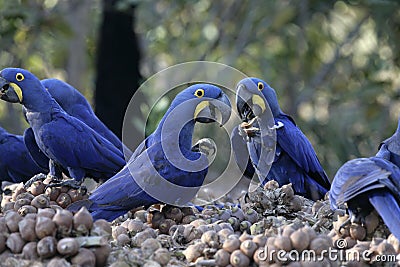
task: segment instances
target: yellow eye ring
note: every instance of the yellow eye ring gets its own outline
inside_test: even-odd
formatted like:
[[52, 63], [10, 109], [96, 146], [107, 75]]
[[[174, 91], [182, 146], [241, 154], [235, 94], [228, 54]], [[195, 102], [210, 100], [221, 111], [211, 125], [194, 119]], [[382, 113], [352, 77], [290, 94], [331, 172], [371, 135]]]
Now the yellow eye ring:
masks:
[[196, 97], [200, 98], [204, 96], [204, 90], [202, 89], [197, 89], [194, 94]]
[[24, 75], [21, 73], [17, 73], [16, 76], [15, 75], [17, 81], [23, 81], [24, 79]]
[[258, 82], [257, 86], [259, 91], [262, 91], [264, 88], [264, 84], [262, 82]]

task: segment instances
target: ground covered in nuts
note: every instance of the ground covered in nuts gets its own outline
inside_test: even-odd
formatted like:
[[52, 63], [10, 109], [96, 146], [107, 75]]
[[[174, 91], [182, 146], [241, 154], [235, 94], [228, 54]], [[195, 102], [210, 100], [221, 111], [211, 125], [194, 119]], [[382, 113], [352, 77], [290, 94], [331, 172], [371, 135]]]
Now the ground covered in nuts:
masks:
[[144, 266], [148, 267], [169, 266], [320, 266], [396, 266], [396, 257], [400, 252], [399, 240], [390, 234], [378, 215], [374, 212], [369, 215], [363, 225], [354, 224], [342, 225], [348, 217], [343, 209], [331, 212], [328, 199], [314, 202], [294, 194], [291, 184], [279, 187], [275, 181], [268, 182], [265, 187], [244, 195], [237, 201], [225, 199], [223, 204], [219, 203], [207, 206], [201, 211], [191, 207], [154, 206], [147, 210], [140, 209], [132, 211], [111, 223], [104, 220], [94, 221], [85, 208], [73, 214], [65, 209], [71, 203], [89, 197], [84, 190], [59, 187], [45, 188], [50, 180], [46, 179], [34, 183], [26, 189], [23, 184], [12, 187], [10, 195], [3, 194], [0, 218], [0, 266], [61, 267], [74, 266], [78, 267], [104, 266], [121, 267]]

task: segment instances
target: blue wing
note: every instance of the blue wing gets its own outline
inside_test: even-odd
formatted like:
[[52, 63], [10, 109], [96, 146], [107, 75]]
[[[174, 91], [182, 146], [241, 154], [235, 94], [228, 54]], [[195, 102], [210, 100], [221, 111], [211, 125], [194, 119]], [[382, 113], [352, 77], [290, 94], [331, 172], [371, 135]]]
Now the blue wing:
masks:
[[284, 126], [277, 130], [277, 142], [280, 147], [310, 178], [305, 183], [311, 182], [309, 180], [313, 180], [323, 188], [329, 191], [330, 183], [326, 174], [323, 169], [310, 142], [289, 116], [285, 115], [281, 115], [276, 118], [276, 122], [281, 122]]
[[[202, 184], [207, 173], [207, 169], [199, 172], [188, 172], [178, 169], [170, 164], [166, 158], [159, 144], [155, 143], [149, 148], [143, 151], [141, 154], [131, 158], [127, 165], [118, 173], [92, 192], [88, 202], [78, 203], [68, 208], [76, 211], [82, 204], [89, 208], [89, 210], [95, 219], [102, 218], [110, 221], [134, 208], [142, 206], [149, 206], [153, 204], [162, 202], [182, 204], [189, 202], [194, 197], [197, 192], [197, 187]], [[166, 180], [177, 185], [186, 187], [184, 192], [179, 188], [172, 187], [164, 181]], [[202, 159], [206, 160], [204, 154]]]
[[331, 205], [334, 210], [340, 205], [361, 195], [367, 192], [381, 191], [384, 190], [390, 193], [396, 200], [400, 202], [400, 169], [395, 165], [385, 159], [374, 157], [369, 158], [360, 158], [349, 161], [340, 168], [334, 178], [330, 192]]
[[[94, 178], [108, 178], [112, 176], [120, 170], [125, 164], [123, 153], [107, 140], [98, 134], [92, 129], [78, 119], [65, 113], [58, 112], [51, 122], [43, 125], [39, 130], [40, 134], [36, 138], [39, 148], [50, 158], [64, 167], [79, 170], [83, 170]], [[79, 180], [84, 177], [72, 177]]]
[[400, 239], [400, 209], [398, 200], [396, 201], [395, 197], [391, 193], [387, 192], [373, 192], [369, 197], [369, 201], [378, 212], [389, 229], [392, 234], [398, 239]]
[[[120, 139], [110, 130], [105, 126], [103, 122], [102, 123], [90, 108], [90, 110], [83, 105], [74, 105], [67, 113], [81, 120], [99, 134], [105, 138], [109, 141], [115, 146], [122, 151], [123, 147], [123, 145]], [[129, 158], [131, 154], [131, 153], [128, 148], [128, 150], [124, 150], [129, 152], [128, 157]], [[125, 149], [127, 149], [126, 146]]]
[[0, 141], [0, 177], [3, 181], [18, 182], [24, 182], [30, 179], [34, 175], [44, 171], [33, 161], [26, 148], [22, 136], [9, 135]]

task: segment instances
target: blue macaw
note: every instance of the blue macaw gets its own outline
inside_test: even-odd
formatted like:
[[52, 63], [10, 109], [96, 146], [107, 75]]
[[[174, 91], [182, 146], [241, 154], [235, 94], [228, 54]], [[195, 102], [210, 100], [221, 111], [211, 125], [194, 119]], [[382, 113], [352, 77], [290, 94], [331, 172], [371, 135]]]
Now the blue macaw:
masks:
[[36, 142], [39, 148], [50, 160], [49, 166], [50, 172], [49, 174], [55, 176], [55, 164], [58, 164], [68, 171], [70, 177], [79, 183], [85, 177], [91, 177], [97, 179], [107, 179], [115, 174], [125, 165], [125, 161], [123, 153], [110, 142], [80, 120], [67, 114], [52, 97], [39, 80], [31, 73], [26, 70], [17, 68], [6, 68], [1, 71], [0, 76], [0, 99], [14, 103], [21, 103], [26, 110], [26, 117], [33, 131]]
[[335, 210], [341, 205], [346, 204], [350, 216], [349, 221], [344, 223], [344, 225], [349, 222], [365, 223], [365, 217], [371, 213], [374, 208], [379, 214], [389, 229], [397, 239], [400, 239], [400, 169], [394, 164], [380, 157], [378, 152], [377, 156], [369, 158], [359, 158], [348, 161], [340, 168], [333, 179], [329, 197], [332, 209]]
[[[57, 79], [52, 78], [41, 80], [41, 82], [51, 95], [66, 113], [77, 118], [86, 124], [99, 134], [105, 138], [123, 152], [125, 153], [126, 159], [130, 157], [132, 153], [128, 148], [123, 146], [121, 140], [98, 119], [85, 97], [76, 89], [67, 83]], [[35, 141], [32, 129], [28, 128], [24, 135], [24, 140], [35, 162], [43, 168], [48, 168], [48, 163], [49, 159], [45, 155], [38, 147]], [[61, 169], [57, 171], [61, 173]], [[24, 108], [24, 113], [26, 112]]]
[[24, 143], [22, 136], [10, 134], [4, 129], [0, 127], [0, 182], [5, 181], [17, 183], [21, 182], [25, 182], [33, 176], [42, 172], [44, 172], [32, 159]]
[[[234, 143], [233, 147], [240, 147], [247, 146], [247, 150], [253, 166], [249, 166], [246, 160], [249, 157], [241, 155], [235, 158], [241, 157], [241, 163], [237, 163], [242, 170], [245, 168], [250, 177], [256, 172], [262, 184], [270, 180], [276, 180], [280, 186], [291, 183], [296, 194], [315, 200], [322, 199], [330, 187], [330, 183], [311, 144], [307, 138], [297, 126], [293, 119], [281, 110], [277, 98], [275, 91], [263, 80], [256, 78], [247, 78], [240, 81], [237, 86], [237, 96], [236, 101], [237, 109], [242, 119], [243, 123], [234, 130], [232, 142], [241, 142], [246, 143], [239, 145]], [[275, 136], [267, 133], [272, 130], [276, 130], [276, 146], [274, 158], [272, 160], [267, 156], [264, 160], [260, 160], [263, 150], [272, 151], [272, 143], [275, 142]], [[266, 111], [268, 105], [273, 115], [273, 125], [269, 124], [268, 117], [264, 118]], [[236, 137], [238, 134], [245, 137], [241, 139]], [[246, 153], [246, 151], [235, 151], [235, 153]], [[273, 166], [268, 166], [271, 162]]]
[[68, 209], [77, 210], [82, 206], [86, 206], [95, 220], [101, 218], [111, 221], [134, 208], [142, 206], [146, 207], [158, 203], [166, 203], [178, 205], [183, 205], [189, 202], [195, 195], [203, 182], [208, 170], [208, 161], [206, 155], [195, 150], [202, 151], [201, 144], [199, 148], [192, 147], [192, 138], [195, 122], [207, 123], [216, 121], [216, 108], [220, 111], [222, 118], [221, 126], [230, 118], [231, 108], [229, 100], [220, 88], [207, 84], [195, 84], [185, 89], [177, 95], [156, 129], [135, 151], [126, 166], [118, 173], [92, 192], [88, 200], [73, 203]]

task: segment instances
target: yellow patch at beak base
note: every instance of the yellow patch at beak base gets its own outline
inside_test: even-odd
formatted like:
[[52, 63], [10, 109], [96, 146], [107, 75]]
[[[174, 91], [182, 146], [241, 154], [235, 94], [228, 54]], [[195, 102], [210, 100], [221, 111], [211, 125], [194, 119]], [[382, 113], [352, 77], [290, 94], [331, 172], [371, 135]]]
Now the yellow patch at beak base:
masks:
[[194, 112], [194, 118], [197, 118], [198, 114], [205, 108], [208, 106], [209, 106], [209, 101], [201, 101], [196, 107], [195, 111]]
[[18, 85], [14, 83], [10, 83], [10, 84], [13, 88], [18, 97], [19, 101], [22, 102], [23, 98], [22, 90]]
[[252, 101], [253, 105], [256, 104], [262, 109], [262, 113], [263, 112], [266, 110], [266, 106], [264, 100], [261, 96], [254, 94], [252, 97]]

